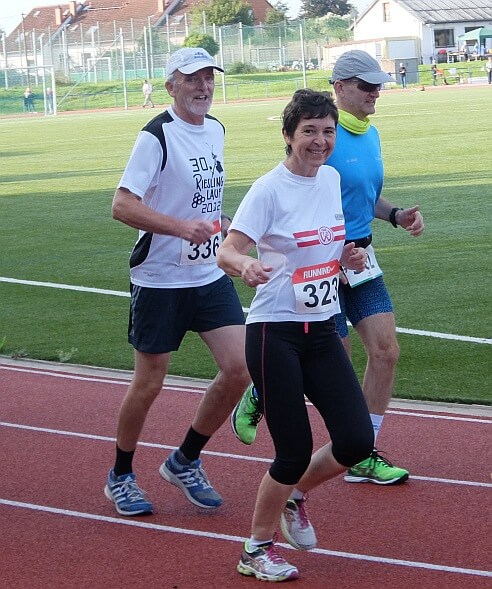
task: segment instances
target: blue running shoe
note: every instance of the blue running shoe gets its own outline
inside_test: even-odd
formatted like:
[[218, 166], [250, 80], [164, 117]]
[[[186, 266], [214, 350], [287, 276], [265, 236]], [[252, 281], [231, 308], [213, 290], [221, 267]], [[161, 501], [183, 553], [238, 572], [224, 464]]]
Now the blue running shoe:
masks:
[[134, 473], [125, 474], [120, 476], [115, 475], [112, 468], [108, 475], [108, 479], [104, 491], [106, 497], [113, 502], [118, 513], [125, 516], [133, 516], [153, 513], [153, 506], [145, 497], [145, 492], [136, 484], [136, 477]]
[[221, 496], [214, 490], [209, 481], [205, 472], [201, 466], [201, 460], [198, 459], [186, 465], [180, 464], [176, 457], [177, 450], [175, 450], [159, 468], [160, 475], [167, 481], [181, 489], [190, 502], [200, 507], [208, 509], [219, 508], [223, 501]]

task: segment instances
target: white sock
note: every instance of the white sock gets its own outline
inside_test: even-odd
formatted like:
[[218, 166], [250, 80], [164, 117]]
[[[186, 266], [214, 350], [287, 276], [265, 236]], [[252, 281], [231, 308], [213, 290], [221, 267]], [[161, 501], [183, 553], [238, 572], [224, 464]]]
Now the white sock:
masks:
[[370, 416], [374, 432], [374, 445], [376, 445], [376, 440], [380, 430], [382, 426], [382, 423], [384, 418], [384, 414], [382, 415], [372, 414], [371, 412]]
[[295, 500], [302, 500], [304, 496], [304, 493], [295, 488], [292, 491], [289, 498]]
[[253, 551], [261, 545], [263, 545], [269, 543], [273, 543], [273, 538], [272, 538], [268, 540], [258, 540], [253, 536], [251, 536], [249, 540], [247, 542], [247, 550], [252, 552]]

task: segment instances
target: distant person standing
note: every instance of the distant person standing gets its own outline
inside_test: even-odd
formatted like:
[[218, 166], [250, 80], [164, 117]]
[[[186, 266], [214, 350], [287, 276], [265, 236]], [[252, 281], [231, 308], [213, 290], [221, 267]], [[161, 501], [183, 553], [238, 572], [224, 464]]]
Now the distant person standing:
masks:
[[52, 88], [48, 87], [45, 94], [46, 104], [47, 113], [49, 114], [53, 114], [54, 110], [53, 99], [53, 92]]
[[486, 64], [486, 68], [488, 81], [488, 84], [492, 84], [492, 56], [489, 56]]
[[31, 88], [27, 87], [24, 93], [24, 110], [25, 112], [29, 112], [36, 113], [35, 107], [34, 104], [34, 95]]
[[436, 63], [433, 63], [431, 67], [431, 69], [433, 80], [433, 84], [434, 86], [437, 85], [438, 71]]
[[144, 80], [142, 87], [142, 92], [144, 96], [144, 102], [142, 106], [144, 109], [147, 105], [154, 109], [154, 104], [152, 100], [151, 95], [153, 91], [153, 87], [151, 83], [147, 80]]
[[406, 77], [407, 72], [406, 68], [403, 63], [400, 63], [399, 68], [399, 72], [401, 80], [402, 88], [405, 89], [407, 88]]

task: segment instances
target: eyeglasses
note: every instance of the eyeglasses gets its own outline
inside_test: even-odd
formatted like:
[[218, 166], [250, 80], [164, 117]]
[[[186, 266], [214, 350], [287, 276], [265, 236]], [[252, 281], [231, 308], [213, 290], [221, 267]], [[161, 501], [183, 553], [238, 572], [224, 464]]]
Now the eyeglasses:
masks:
[[381, 90], [382, 86], [382, 84], [372, 84], [358, 78], [351, 78], [353, 79], [345, 80], [347, 82], [357, 83], [357, 88], [363, 92], [370, 93]]

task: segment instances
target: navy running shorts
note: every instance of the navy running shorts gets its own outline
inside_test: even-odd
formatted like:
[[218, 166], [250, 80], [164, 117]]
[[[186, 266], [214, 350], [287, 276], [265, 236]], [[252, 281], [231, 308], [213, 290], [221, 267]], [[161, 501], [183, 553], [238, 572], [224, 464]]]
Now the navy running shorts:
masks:
[[339, 298], [341, 313], [334, 316], [336, 324], [337, 331], [342, 338], [348, 336], [347, 318], [354, 327], [363, 319], [381, 313], [393, 312], [393, 308], [391, 300], [382, 276], [361, 284], [352, 289], [349, 284], [339, 284]]
[[131, 301], [128, 334], [128, 341], [137, 351], [156, 354], [177, 351], [187, 331], [204, 332], [231, 325], [244, 325], [245, 321], [244, 313], [231, 278], [225, 275], [213, 283], [204, 286], [174, 289], [151, 288], [131, 285]]

